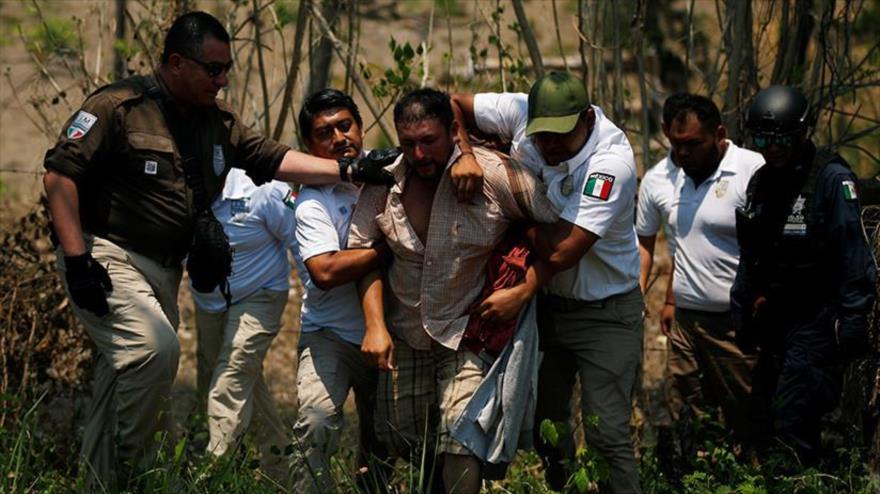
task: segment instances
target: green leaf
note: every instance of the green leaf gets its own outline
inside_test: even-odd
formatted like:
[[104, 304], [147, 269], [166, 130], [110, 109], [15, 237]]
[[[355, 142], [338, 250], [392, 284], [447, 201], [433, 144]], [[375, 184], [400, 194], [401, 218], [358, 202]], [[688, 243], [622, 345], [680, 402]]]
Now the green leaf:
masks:
[[581, 467], [574, 476], [574, 484], [577, 489], [579, 493], [584, 493], [588, 491], [590, 482], [585, 469]]
[[554, 447], [558, 445], [559, 435], [556, 426], [552, 421], [548, 419], [544, 419], [540, 425], [540, 435], [543, 440], [547, 443]]

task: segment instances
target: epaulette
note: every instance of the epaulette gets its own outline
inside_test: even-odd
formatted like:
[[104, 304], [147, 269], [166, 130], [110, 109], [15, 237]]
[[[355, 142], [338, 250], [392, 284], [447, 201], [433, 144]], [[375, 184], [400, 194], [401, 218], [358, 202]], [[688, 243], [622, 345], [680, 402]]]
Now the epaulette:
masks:
[[117, 106], [130, 101], [137, 100], [143, 97], [144, 91], [143, 85], [140, 79], [146, 79], [142, 76], [134, 76], [136, 77], [127, 78], [101, 87], [92, 92], [86, 99], [90, 99], [96, 96], [100, 95], [109, 99]]

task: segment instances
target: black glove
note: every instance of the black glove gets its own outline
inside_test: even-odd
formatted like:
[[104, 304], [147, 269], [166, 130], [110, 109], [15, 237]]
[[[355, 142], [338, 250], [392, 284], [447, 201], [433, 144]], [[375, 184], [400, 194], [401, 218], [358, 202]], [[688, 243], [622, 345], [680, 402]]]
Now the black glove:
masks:
[[382, 168], [394, 162], [402, 152], [397, 148], [387, 148], [389, 149], [375, 150], [372, 151], [364, 157], [359, 159], [345, 157], [338, 160], [340, 171], [340, 179], [343, 181], [352, 181], [361, 182], [374, 185], [383, 185], [390, 188], [394, 183], [394, 178], [392, 174]]
[[228, 278], [232, 272], [233, 251], [222, 225], [210, 211], [204, 211], [197, 216], [194, 228], [193, 243], [188, 254], [186, 266], [194, 289], [201, 293], [212, 293], [218, 286], [229, 304], [230, 302], [228, 291]]
[[105, 268], [92, 257], [89, 252], [76, 256], [68, 256], [64, 257], [67, 284], [70, 297], [75, 304], [82, 309], [87, 310], [100, 317], [106, 315], [109, 311], [106, 294], [112, 291], [112, 282]]

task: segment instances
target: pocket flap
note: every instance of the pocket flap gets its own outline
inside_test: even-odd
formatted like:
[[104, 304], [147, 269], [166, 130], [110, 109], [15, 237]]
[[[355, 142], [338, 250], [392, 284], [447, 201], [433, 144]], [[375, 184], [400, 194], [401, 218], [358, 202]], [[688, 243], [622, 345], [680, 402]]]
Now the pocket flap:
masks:
[[137, 149], [141, 149], [169, 153], [173, 153], [174, 149], [173, 142], [169, 137], [141, 132], [128, 132], [128, 140], [131, 146]]

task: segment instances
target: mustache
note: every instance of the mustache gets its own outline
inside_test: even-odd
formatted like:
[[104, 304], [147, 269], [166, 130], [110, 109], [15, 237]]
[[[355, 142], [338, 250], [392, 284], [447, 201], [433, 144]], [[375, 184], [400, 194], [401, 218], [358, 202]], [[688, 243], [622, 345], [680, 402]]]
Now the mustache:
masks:
[[333, 148], [333, 152], [341, 152], [350, 149], [354, 149], [353, 145], [350, 141], [346, 141], [346, 142], [337, 146]]

